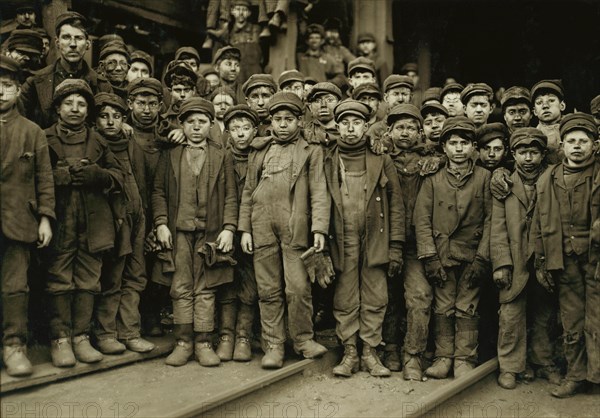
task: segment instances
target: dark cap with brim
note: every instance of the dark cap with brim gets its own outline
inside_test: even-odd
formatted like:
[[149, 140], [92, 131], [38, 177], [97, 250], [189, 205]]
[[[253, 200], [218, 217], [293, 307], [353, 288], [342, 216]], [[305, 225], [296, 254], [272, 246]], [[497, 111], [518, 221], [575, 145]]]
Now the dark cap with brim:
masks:
[[368, 72], [375, 75], [375, 66], [374, 61], [370, 59], [365, 57], [359, 57], [349, 62], [348, 67], [347, 73], [349, 77], [356, 72]]
[[178, 60], [169, 62], [164, 78], [164, 82], [168, 88], [172, 87], [173, 83], [173, 79], [175, 76], [184, 77], [188, 77], [193, 85], [195, 86], [198, 78], [198, 76], [194, 71], [190, 65], [186, 62], [182, 60]]
[[421, 127], [423, 126], [423, 118], [418, 108], [412, 104], [402, 103], [393, 107], [389, 112], [386, 119], [387, 126], [392, 126], [393, 123], [398, 120], [406, 117], [414, 119], [418, 121]]
[[99, 59], [102, 60], [109, 55], [114, 54], [118, 54], [122, 55], [126, 58], [129, 63], [130, 59], [130, 55], [125, 44], [119, 41], [111, 41], [105, 44], [101, 50], [99, 54]]
[[430, 102], [421, 106], [420, 112], [422, 117], [425, 118], [428, 114], [437, 113], [441, 114], [447, 117], [449, 116], [447, 109], [442, 105], [438, 103], [434, 102]]
[[443, 100], [444, 96], [449, 93], [451, 92], [455, 92], [460, 94], [464, 88], [464, 86], [458, 83], [449, 83], [442, 87], [442, 89], [440, 95], [440, 100]]
[[315, 23], [308, 25], [306, 28], [306, 37], [314, 33], [317, 33], [323, 37], [325, 36], [325, 30], [323, 26], [319, 24], [313, 24]]
[[440, 141], [444, 142], [454, 133], [459, 133], [463, 136], [471, 141], [475, 141], [476, 128], [473, 122], [469, 119], [463, 116], [455, 116], [445, 120], [440, 136]]
[[342, 92], [337, 86], [330, 82], [321, 82], [314, 85], [311, 90], [306, 99], [309, 103], [321, 95], [330, 94], [334, 95], [339, 100], [342, 96]]
[[175, 54], [174, 59], [175, 60], [182, 60], [182, 54], [183, 56], [187, 55], [190, 56], [194, 58], [200, 63], [201, 61], [200, 56], [197, 50], [193, 47], [189, 46], [185, 46], [178, 49]]
[[336, 122], [339, 122], [343, 117], [351, 115], [356, 116], [366, 121], [370, 119], [372, 111], [371, 107], [361, 102], [352, 99], [348, 99], [341, 102], [335, 107], [334, 112], [334, 117]]
[[477, 129], [476, 134], [478, 146], [481, 147], [496, 139], [500, 139], [504, 142], [506, 142], [508, 138], [508, 132], [507, 128], [504, 124], [497, 122], [492, 123], [488, 123], [483, 125]]
[[412, 78], [407, 76], [403, 75], [392, 74], [385, 79], [383, 86], [383, 91], [386, 92], [394, 88], [403, 87], [409, 88], [412, 91], [414, 88], [414, 84]]
[[127, 90], [130, 97], [137, 94], [149, 94], [157, 96], [162, 99], [163, 93], [163, 87], [160, 81], [154, 78], [140, 78], [135, 79], [128, 84]]
[[[60, 15], [56, 18], [55, 32], [57, 36], [62, 26], [67, 24], [71, 24], [75, 21], [81, 21], [82, 25], [85, 26], [87, 25], [87, 19], [82, 15], [76, 12], [72, 11], [68, 11]], [[86, 33], [87, 36], [87, 30]]]
[[374, 96], [381, 100], [383, 96], [380, 89], [376, 84], [372, 83], [366, 83], [360, 85], [352, 90], [352, 98], [357, 100], [366, 95]]
[[461, 102], [466, 105], [472, 96], [486, 96], [491, 100], [493, 96], [493, 90], [488, 84], [484, 83], [470, 83], [462, 90], [461, 95]]
[[14, 50], [24, 53], [39, 55], [43, 52], [43, 38], [36, 30], [28, 29], [16, 29], [11, 34], [7, 41], [7, 47], [9, 51]]
[[548, 80], [542, 80], [537, 83], [532, 87], [531, 92], [531, 97], [534, 102], [536, 97], [544, 93], [549, 93], [554, 94], [562, 100], [564, 97], [564, 89], [562, 84], [562, 80], [558, 79], [552, 79]]
[[578, 112], [569, 114], [563, 117], [560, 123], [560, 132], [561, 138], [567, 133], [573, 130], [582, 130], [587, 132], [591, 134], [596, 140], [598, 137], [598, 128], [592, 115], [586, 113]]
[[415, 63], [407, 63], [402, 66], [400, 73], [404, 75], [408, 74], [408, 72], [413, 72], [418, 73], [418, 65]]
[[140, 50], [137, 50], [131, 53], [131, 63], [136, 62], [140, 62], [145, 63], [148, 67], [149, 71], [151, 75], [153, 74], [153, 70], [152, 59], [150, 55], [144, 51]]
[[232, 46], [226, 46], [217, 50], [214, 55], [213, 60], [213, 64], [215, 64], [219, 62], [225, 54], [229, 55], [233, 55], [239, 62], [241, 59], [241, 53], [240, 49], [237, 48]]
[[441, 91], [441, 87], [431, 87], [424, 91], [422, 102], [424, 103], [430, 101], [435, 101], [440, 102]]
[[376, 38], [375, 38], [374, 34], [370, 33], [362, 33], [358, 35], [357, 39], [357, 43], [368, 42], [376, 42]]
[[180, 111], [178, 117], [179, 122], [183, 122], [187, 116], [191, 113], [202, 113], [207, 115], [211, 120], [214, 120], [215, 114], [215, 110], [213, 104], [209, 101], [200, 97], [192, 97], [183, 101], [180, 107]]
[[283, 72], [282, 72], [278, 80], [278, 82], [279, 88], [283, 88], [284, 85], [288, 83], [295, 82], [299, 82], [304, 83], [305, 79], [304, 75], [299, 71], [297, 70], [288, 70]]
[[252, 74], [248, 79], [242, 86], [242, 90], [245, 96], [247, 97], [252, 89], [259, 87], [269, 87], [275, 91], [277, 90], [277, 86], [273, 77], [269, 74]]
[[105, 106], [111, 106], [116, 108], [124, 114], [127, 112], [128, 108], [123, 99], [117, 95], [113, 93], [104, 92], [100, 92], [94, 96], [95, 105], [98, 109]]
[[522, 128], [517, 128], [512, 134], [510, 138], [510, 146], [511, 150], [515, 150], [517, 147], [522, 146], [537, 145], [542, 149], [546, 149], [548, 140], [546, 135], [543, 132], [536, 128], [528, 127], [524, 127]]
[[227, 127], [230, 121], [235, 118], [239, 118], [243, 117], [247, 118], [251, 121], [254, 126], [257, 126], [259, 122], [259, 117], [256, 111], [255, 111], [245, 104], [241, 104], [230, 107], [225, 113], [223, 119], [224, 125]]
[[95, 104], [93, 93], [88, 83], [82, 79], [64, 79], [55, 89], [53, 96], [53, 106], [58, 106], [65, 97], [74, 94], [81, 94], [87, 101], [89, 110], [93, 109]]
[[304, 104], [300, 98], [296, 94], [289, 92], [277, 92], [273, 96], [269, 102], [268, 107], [268, 112], [272, 115], [280, 110], [289, 110], [297, 116], [301, 116], [304, 111]]
[[521, 102], [527, 104], [531, 107], [531, 93], [527, 88], [519, 86], [513, 86], [505, 90], [501, 98], [501, 105], [503, 108], [508, 105]]
[[21, 64], [16, 60], [8, 56], [0, 55], [0, 74], [2, 73], [6, 74], [6, 73], [14, 75], [18, 78], [21, 73]]

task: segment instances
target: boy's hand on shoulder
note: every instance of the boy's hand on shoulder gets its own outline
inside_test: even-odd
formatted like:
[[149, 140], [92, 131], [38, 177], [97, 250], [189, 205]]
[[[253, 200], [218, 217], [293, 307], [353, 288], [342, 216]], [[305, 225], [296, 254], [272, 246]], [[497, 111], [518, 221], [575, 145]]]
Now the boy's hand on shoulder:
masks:
[[183, 129], [178, 128], [180, 129], [175, 129], [169, 132], [169, 133], [167, 137], [170, 143], [171, 142], [177, 144], [183, 144], [186, 140], [183, 130]]
[[44, 248], [48, 246], [51, 240], [52, 236], [52, 231], [49, 219], [46, 216], [42, 216], [38, 228], [38, 237], [37, 248]]
[[314, 246], [316, 250], [316, 252], [321, 252], [325, 247], [325, 236], [321, 233], [316, 233], [318, 232], [314, 233]]
[[253, 244], [252, 235], [247, 232], [242, 233], [241, 242], [242, 251], [247, 254], [253, 254]]
[[216, 242], [218, 246], [218, 250], [224, 253], [230, 252], [233, 248], [233, 232], [225, 229], [218, 235]]
[[158, 226], [156, 230], [157, 239], [163, 250], [172, 250], [172, 235], [167, 225], [163, 224]]

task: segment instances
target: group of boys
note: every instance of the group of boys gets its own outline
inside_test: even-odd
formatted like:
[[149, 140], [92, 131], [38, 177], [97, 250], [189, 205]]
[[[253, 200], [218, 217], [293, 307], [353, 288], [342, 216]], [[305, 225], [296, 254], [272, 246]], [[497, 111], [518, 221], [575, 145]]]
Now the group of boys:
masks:
[[[282, 368], [288, 333], [295, 351], [306, 358], [321, 357], [328, 349], [315, 341], [313, 292], [319, 285], [322, 300], [333, 315], [345, 354], [332, 373], [348, 378], [361, 368], [380, 378], [402, 369], [404, 379], [460, 377], [477, 366], [480, 319], [480, 298], [494, 283], [499, 290], [498, 383], [511, 390], [519, 378], [543, 377], [557, 385], [551, 394], [563, 398], [584, 390], [588, 382], [600, 384], [600, 163], [598, 153], [600, 98], [592, 99], [591, 112], [565, 115], [564, 88], [559, 80], [542, 80], [530, 89], [515, 86], [506, 90], [501, 100], [504, 123], [487, 123], [494, 107], [492, 88], [485, 83], [451, 84], [424, 92], [420, 109], [412, 104], [415, 85], [411, 75], [389, 75], [380, 87], [374, 61], [361, 56], [348, 63], [347, 78], [350, 88], [346, 93], [330, 81], [312, 80], [296, 69], [282, 73], [277, 81], [269, 74], [254, 74], [239, 84], [241, 51], [231, 45], [218, 50], [213, 61], [217, 84], [197, 72], [201, 58], [192, 47], [181, 48], [160, 82], [152, 76], [152, 61], [141, 51], [130, 53], [120, 41], [110, 41], [102, 48], [98, 73], [87, 65], [82, 56], [90, 45], [83, 16], [71, 11], [56, 19], [58, 60], [21, 83], [21, 63], [3, 55], [0, 61], [1, 228], [4, 365], [10, 375], [29, 375], [33, 370], [26, 353], [28, 296], [27, 272], [35, 242], [44, 262], [52, 361], [57, 368], [101, 361], [104, 354], [152, 351], [154, 344], [142, 338], [141, 312], [152, 320], [166, 290], [171, 296], [176, 344], [165, 363], [182, 367], [193, 355], [202, 366], [216, 366], [227, 360], [250, 361], [255, 320], [260, 316], [262, 368]], [[563, 381], [554, 361], [549, 327], [557, 299], [562, 322], [566, 374]], [[426, 367], [429, 334], [435, 342], [434, 363]], [[533, 112], [540, 124], [530, 128]], [[136, 62], [135, 77], [128, 77]]]

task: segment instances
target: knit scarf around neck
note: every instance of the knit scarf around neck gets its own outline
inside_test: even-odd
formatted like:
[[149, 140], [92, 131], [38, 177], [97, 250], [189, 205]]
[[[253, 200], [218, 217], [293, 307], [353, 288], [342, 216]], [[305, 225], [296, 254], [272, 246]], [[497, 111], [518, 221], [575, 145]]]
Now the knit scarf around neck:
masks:
[[157, 122], [158, 120], [158, 115], [155, 117], [151, 123], [147, 124], [142, 123], [139, 119], [136, 118], [135, 114], [131, 113], [131, 122], [132, 126], [140, 131], [142, 131], [149, 132], [154, 130]]
[[566, 158], [563, 161], [563, 166], [564, 174], [566, 175], [577, 174], [582, 172], [595, 163], [595, 158], [593, 154], [583, 165], [579, 166], [572, 166]]
[[230, 146], [229, 148], [233, 157], [236, 162], [245, 162], [249, 159], [248, 158], [250, 151], [250, 147], [246, 148], [245, 150], [241, 150], [237, 149], [233, 143], [233, 141], [230, 136], [230, 140], [229, 142]]
[[515, 165], [515, 169], [525, 185], [534, 185], [537, 181], [541, 173], [545, 170], [546, 166], [543, 162], [532, 172], [528, 172], [523, 170], [519, 165]]
[[112, 152], [121, 152], [127, 150], [129, 143], [129, 138], [125, 135], [122, 132], [119, 137], [115, 138], [110, 138], [104, 137], [108, 143], [109, 147]]
[[340, 137], [337, 138], [337, 142], [340, 152], [344, 154], [351, 155], [358, 155], [362, 153], [366, 149], [367, 143], [367, 138], [364, 134], [363, 136], [357, 143], [353, 144], [349, 144]]
[[302, 130], [298, 128], [295, 133], [288, 137], [289, 138], [283, 139], [279, 138], [275, 132], [273, 132], [273, 139], [277, 144], [281, 145], [285, 145], [296, 142], [300, 136]]

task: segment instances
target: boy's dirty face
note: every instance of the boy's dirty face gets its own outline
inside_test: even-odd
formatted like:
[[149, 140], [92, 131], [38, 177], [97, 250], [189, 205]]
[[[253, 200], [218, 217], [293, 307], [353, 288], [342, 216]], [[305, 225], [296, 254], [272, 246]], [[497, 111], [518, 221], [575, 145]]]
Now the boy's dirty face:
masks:
[[442, 100], [442, 104], [448, 111], [450, 117], [456, 116], [460, 116], [464, 114], [464, 107], [462, 102], [460, 98], [460, 92], [452, 91], [445, 94]]
[[560, 99], [557, 95], [550, 93], [537, 95], [534, 101], [534, 115], [537, 116], [540, 121], [546, 124], [558, 123], [562, 114], [566, 107], [565, 102]]
[[246, 100], [249, 107], [256, 111], [261, 119], [266, 119], [268, 116], [268, 111], [267, 107], [274, 93], [271, 89], [265, 86], [253, 88], [248, 94]]
[[150, 70], [148, 67], [148, 65], [143, 62], [139, 61], [134, 61], [131, 65], [127, 73], [126, 78], [128, 82], [131, 82], [137, 78], [150, 78]]
[[412, 92], [409, 88], [405, 87], [395, 87], [397, 88], [392, 88], [387, 91], [384, 95], [384, 99], [388, 106], [390, 110], [396, 105], [404, 103], [410, 103], [412, 96]]
[[363, 84], [372, 83], [376, 83], [377, 81], [374, 74], [368, 71], [354, 71], [348, 79], [349, 83], [354, 89]]
[[177, 102], [185, 100], [195, 95], [196, 91], [195, 86], [190, 85], [186, 84], [174, 84], [170, 89], [171, 94], [171, 98], [173, 102]]
[[479, 150], [479, 157], [481, 162], [484, 167], [490, 170], [497, 168], [505, 156], [506, 150], [504, 143], [501, 138], [497, 138], [482, 146]]
[[357, 45], [359, 52], [360, 50], [361, 55], [366, 56], [370, 55], [375, 49], [376, 47], [376, 43], [372, 41], [365, 41], [360, 43]]
[[235, 82], [240, 72], [240, 62], [236, 59], [226, 59], [219, 61], [216, 66], [216, 70], [218, 74], [220, 79], [225, 81], [231, 83]]
[[88, 103], [85, 98], [85, 97], [78, 93], [74, 93], [63, 98], [57, 110], [60, 119], [67, 125], [74, 127], [78, 127], [85, 123], [85, 121], [88, 115]]
[[472, 153], [474, 148], [473, 143], [471, 140], [464, 138], [460, 135], [455, 133], [450, 136], [447, 141], [443, 143], [443, 149], [450, 162], [457, 164], [462, 164], [466, 162], [470, 157]]
[[182, 125], [183, 131], [188, 143], [196, 144], [205, 140], [208, 136], [212, 123], [212, 119], [207, 114], [198, 112], [192, 112], [185, 117]]
[[421, 134], [418, 121], [413, 118], [405, 117], [395, 121], [390, 128], [390, 136], [395, 146], [401, 149], [410, 149], [419, 143], [421, 138]]
[[318, 94], [318, 95], [312, 99], [312, 100], [309, 104], [310, 110], [312, 114], [319, 122], [323, 123], [327, 123], [333, 120], [334, 114], [334, 110], [338, 103], [339, 103], [339, 99], [334, 95], [329, 93], [325, 94]]
[[213, 105], [215, 109], [215, 118], [219, 120], [223, 119], [224, 115], [229, 108], [233, 106], [234, 100], [230, 95], [226, 94], [217, 94], [212, 100]]
[[277, 136], [280, 139], [285, 141], [291, 137], [296, 133], [299, 128], [299, 124], [300, 120], [292, 111], [285, 109], [274, 112], [271, 120], [273, 131]]
[[439, 141], [439, 140], [443, 125], [446, 119], [445, 115], [441, 113], [428, 113], [424, 119], [424, 123], [423, 128], [425, 136], [428, 140], [435, 141]]
[[120, 110], [109, 105], [106, 105], [101, 108], [96, 118], [96, 126], [99, 132], [106, 138], [113, 138], [118, 137], [121, 131], [123, 123], [123, 116], [124, 116]]
[[362, 103], [367, 105], [371, 108], [372, 112], [372, 116], [377, 114], [381, 102], [378, 96], [367, 94], [362, 94], [357, 100]]
[[465, 114], [474, 124], [478, 126], [482, 125], [486, 123], [493, 109], [493, 107], [490, 102], [490, 98], [485, 95], [475, 95], [470, 98], [465, 106]]
[[139, 94], [128, 99], [128, 105], [132, 114], [136, 119], [144, 124], [149, 124], [156, 120], [158, 115], [161, 103], [158, 96], [150, 94]]
[[118, 53], [113, 53], [105, 57], [101, 64], [104, 71], [104, 74], [109, 81], [116, 83], [120, 83], [124, 81], [127, 75], [130, 66], [125, 55]]
[[368, 128], [367, 122], [363, 119], [357, 116], [352, 115], [348, 115], [343, 117], [337, 124], [341, 139], [345, 143], [351, 145], [357, 144], [363, 137], [366, 132]]
[[6, 76], [0, 76], [0, 112], [4, 113], [11, 109], [15, 104], [20, 94], [21, 90], [19, 84], [13, 78]]
[[512, 153], [513, 157], [514, 157], [516, 166], [528, 173], [534, 172], [540, 165], [543, 159], [545, 154], [545, 150], [542, 150], [539, 146], [533, 145], [524, 145], [516, 148]]
[[589, 133], [581, 129], [576, 129], [566, 133], [562, 139], [562, 146], [565, 157], [570, 163], [577, 164], [581, 164], [591, 158], [595, 151], [595, 145], [594, 140]]
[[281, 90], [284, 92], [288, 92], [296, 94], [299, 98], [304, 99], [304, 83], [300, 81], [295, 81], [287, 83], [283, 86]]
[[243, 151], [249, 148], [251, 142], [256, 134], [257, 130], [250, 119], [246, 117], [237, 117], [230, 120], [227, 129], [230, 133], [233, 145], [237, 150]]
[[509, 129], [512, 131], [516, 130], [517, 128], [528, 127], [530, 123], [532, 114], [529, 106], [525, 103], [514, 103], [516, 104], [507, 105], [504, 111], [504, 119]]

